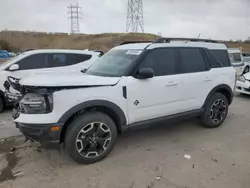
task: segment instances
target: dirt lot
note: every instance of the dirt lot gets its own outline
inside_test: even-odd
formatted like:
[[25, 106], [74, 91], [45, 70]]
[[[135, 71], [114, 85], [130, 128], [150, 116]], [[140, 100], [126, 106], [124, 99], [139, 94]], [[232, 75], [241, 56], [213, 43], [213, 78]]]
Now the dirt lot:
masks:
[[[11, 31], [0, 31], [0, 39], [5, 39], [11, 49], [16, 52], [16, 50], [23, 50], [27, 48], [40, 49], [52, 49], [56, 48], [69, 49], [78, 49], [83, 50], [81, 49], [100, 50], [107, 51], [111, 48], [120, 44], [125, 41], [150, 41], [155, 40], [160, 37], [154, 34], [144, 33], [127, 33], [129, 34], [121, 33], [113, 33], [91, 34], [83, 34], [69, 35], [66, 33], [51, 33], [33, 32]], [[250, 44], [244, 43], [233, 43], [224, 41], [229, 47], [238, 48], [240, 47], [243, 48], [243, 51], [250, 51]]]
[[[250, 149], [249, 145], [250, 141], [250, 120], [249, 111], [250, 97], [237, 96], [233, 104], [230, 109], [229, 116], [223, 126], [217, 129], [207, 129], [200, 127], [197, 120], [189, 120], [184, 122], [176, 123], [128, 133], [120, 137], [114, 151], [104, 160], [96, 164], [84, 166], [74, 163], [66, 154], [63, 150], [59, 151], [47, 151], [38, 149], [38, 144], [23, 143], [24, 137], [9, 138], [0, 144], [0, 187], [6, 188], [11, 187], [26, 188], [45, 187], [68, 187], [129, 188], [218, 188], [250, 188]], [[8, 121], [9, 113], [0, 116], [1, 121], [9, 122], [9, 127], [14, 125]], [[191, 155], [190, 159], [183, 158], [185, 154]]]

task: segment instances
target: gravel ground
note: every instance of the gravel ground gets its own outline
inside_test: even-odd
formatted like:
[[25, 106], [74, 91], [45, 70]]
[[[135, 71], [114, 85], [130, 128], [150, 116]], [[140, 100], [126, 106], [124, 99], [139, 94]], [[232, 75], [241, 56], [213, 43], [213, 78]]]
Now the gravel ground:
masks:
[[[0, 187], [6, 188], [13, 187], [23, 188], [48, 187], [83, 187], [90, 188], [94, 187], [101, 188], [111, 187], [118, 188], [215, 188], [250, 188], [250, 147], [248, 147], [250, 142], [250, 120], [249, 111], [250, 97], [237, 96], [231, 106], [227, 120], [220, 128], [214, 129], [208, 129], [202, 128], [197, 120], [190, 120], [181, 122], [128, 133], [121, 135], [112, 153], [104, 160], [98, 163], [90, 165], [81, 165], [77, 164], [70, 159], [64, 150], [56, 151], [41, 150], [36, 143], [24, 143], [24, 138], [21, 136], [7, 139], [0, 144]], [[1, 121], [7, 122], [10, 115], [5, 113], [0, 115]], [[184, 157], [185, 154], [191, 155], [190, 160]], [[10, 136], [15, 135], [10, 128]]]
[[5, 138], [21, 135], [21, 134], [18, 129], [17, 130], [14, 124], [13, 119], [11, 115], [11, 108], [8, 108], [8, 109], [4, 111], [4, 112], [0, 114], [0, 140], [4, 138]]

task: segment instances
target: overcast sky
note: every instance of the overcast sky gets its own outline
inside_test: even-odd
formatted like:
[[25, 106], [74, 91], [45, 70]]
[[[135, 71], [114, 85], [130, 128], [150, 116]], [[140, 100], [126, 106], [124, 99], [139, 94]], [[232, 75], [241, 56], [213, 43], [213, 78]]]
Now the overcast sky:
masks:
[[[143, 0], [144, 4], [144, 18], [145, 32], [156, 34], [160, 32], [163, 36], [172, 37], [197, 37], [200, 32], [202, 38], [225, 39], [245, 39], [250, 36], [250, 0]], [[67, 14], [67, 6], [71, 3], [75, 4], [77, 1], [82, 8], [82, 18], [80, 21], [80, 29], [82, 33], [124, 32], [126, 29], [126, 20], [127, 0], [37, 0], [0, 0], [0, 30], [6, 29], [13, 30], [46, 31], [47, 32], [69, 32], [70, 28], [70, 21]]]

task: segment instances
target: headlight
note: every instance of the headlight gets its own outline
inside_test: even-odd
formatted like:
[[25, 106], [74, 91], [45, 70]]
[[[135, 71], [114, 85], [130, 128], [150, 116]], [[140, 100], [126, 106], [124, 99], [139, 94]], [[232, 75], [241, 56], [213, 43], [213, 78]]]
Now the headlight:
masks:
[[20, 108], [20, 109], [23, 113], [30, 114], [42, 114], [49, 113], [52, 111], [53, 107], [53, 95], [51, 94], [45, 94], [31, 93], [27, 93], [21, 100], [19, 104]]
[[242, 82], [245, 82], [246, 80], [244, 76], [241, 76], [241, 78], [240, 76], [238, 80]]

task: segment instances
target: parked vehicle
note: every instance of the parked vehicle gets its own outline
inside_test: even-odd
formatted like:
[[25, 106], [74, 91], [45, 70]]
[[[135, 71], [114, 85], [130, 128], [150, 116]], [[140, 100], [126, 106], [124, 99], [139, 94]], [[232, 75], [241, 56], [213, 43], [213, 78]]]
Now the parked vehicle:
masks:
[[13, 58], [7, 62], [0, 64], [0, 112], [8, 105], [13, 103], [17, 99], [18, 95], [17, 91], [12, 89], [5, 94], [5, 89], [3, 85], [9, 75], [10, 76], [20, 79], [31, 74], [37, 74], [40, 72], [56, 71], [57, 72], [69, 72], [75, 70], [79, 70], [88, 68], [92, 65], [95, 60], [99, 58], [100, 52], [85, 51], [79, 50], [69, 50], [55, 49], [51, 50], [47, 49], [45, 50], [37, 50], [27, 51]]
[[17, 54], [13, 52], [9, 52], [9, 54], [10, 58], [15, 57]]
[[5, 50], [0, 50], [0, 59], [6, 59], [10, 58], [9, 52]]
[[10, 56], [11, 55], [7, 52], [9, 51], [4, 50], [0, 50], [0, 65], [9, 60]]
[[235, 91], [241, 94], [245, 94], [250, 95], [250, 73], [247, 73], [243, 75], [237, 80]]
[[232, 65], [236, 70], [238, 76], [241, 76], [243, 74], [244, 74], [245, 69], [244, 71], [245, 65], [243, 59], [241, 50], [237, 48], [229, 48], [228, 50], [230, 59], [232, 63]]
[[242, 53], [244, 64], [245, 64], [244, 73], [245, 74], [249, 72], [250, 72], [250, 52], [244, 52]]
[[199, 117], [203, 125], [208, 128], [218, 127], [223, 123], [227, 116], [229, 106], [232, 102], [236, 78], [236, 70], [231, 66], [226, 45], [211, 40], [162, 38], [152, 43], [127, 42], [112, 49], [93, 64], [85, 73], [69, 74], [60, 72], [51, 74], [30, 76], [20, 80], [23, 96], [13, 112], [16, 125], [26, 137], [38, 141], [43, 145], [51, 147], [56, 146], [63, 142], [68, 152], [75, 161], [86, 164], [97, 162], [106, 157], [112, 149], [119, 134], [127, 130], [141, 128], [162, 121], [191, 117]]

